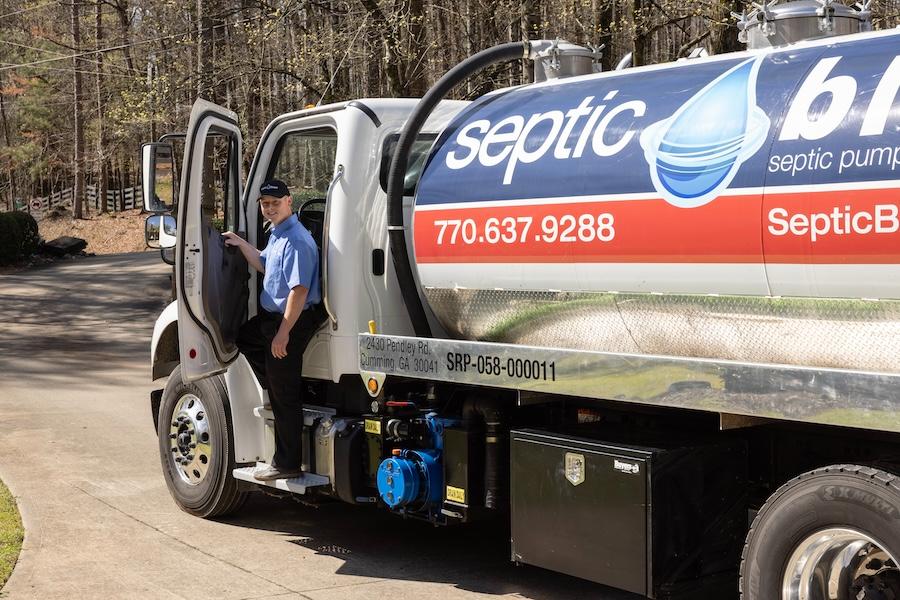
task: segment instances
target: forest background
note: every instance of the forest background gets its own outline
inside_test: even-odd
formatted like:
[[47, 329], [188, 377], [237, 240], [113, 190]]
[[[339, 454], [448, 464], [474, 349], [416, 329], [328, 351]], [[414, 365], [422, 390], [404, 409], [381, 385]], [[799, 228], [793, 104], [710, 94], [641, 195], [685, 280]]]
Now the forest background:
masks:
[[[671, 61], [703, 45], [712, 54], [741, 49], [731, 12], [741, 12], [746, 3], [736, 1], [608, 0], [55, 0], [0, 0], [0, 208], [12, 209], [35, 197], [74, 187], [74, 216], [80, 219], [86, 184], [95, 185], [105, 201], [107, 191], [137, 184], [139, 147], [166, 132], [185, 130], [192, 101], [201, 96], [238, 113], [247, 151], [252, 152], [266, 124], [277, 115], [307, 106], [363, 97], [420, 97], [443, 73], [467, 56], [498, 43], [537, 38], [564, 39], [578, 44], [603, 45], [603, 69], [609, 70], [630, 51], [637, 65]], [[456, 89], [453, 96], [469, 100], [497, 87], [519, 84], [530, 79], [529, 64], [521, 60], [490, 69]], [[871, 3], [876, 30], [897, 25], [900, 0], [877, 0]]]

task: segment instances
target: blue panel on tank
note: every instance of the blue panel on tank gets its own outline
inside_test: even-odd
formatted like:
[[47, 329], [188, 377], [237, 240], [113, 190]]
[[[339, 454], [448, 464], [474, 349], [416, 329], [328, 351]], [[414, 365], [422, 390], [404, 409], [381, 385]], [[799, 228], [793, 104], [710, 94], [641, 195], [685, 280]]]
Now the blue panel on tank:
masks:
[[[854, 36], [760, 53], [742, 53], [555, 81], [501, 91], [473, 102], [441, 133], [419, 183], [416, 205], [589, 196], [645, 195], [662, 198], [675, 205], [688, 208], [706, 203], [730, 189], [896, 180], [900, 174], [900, 106], [897, 97], [898, 32]], [[832, 126], [819, 133], [816, 123], [838, 104], [832, 91], [849, 98]], [[785, 169], [805, 156], [806, 169]], [[875, 153], [878, 160], [849, 160]], [[784, 129], [789, 115], [794, 119], [793, 128]]]

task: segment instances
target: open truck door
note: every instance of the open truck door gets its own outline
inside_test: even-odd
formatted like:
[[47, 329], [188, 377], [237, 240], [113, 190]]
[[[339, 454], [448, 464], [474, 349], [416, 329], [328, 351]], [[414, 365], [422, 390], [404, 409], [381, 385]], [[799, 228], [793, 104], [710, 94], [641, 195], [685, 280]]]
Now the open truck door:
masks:
[[235, 113], [203, 100], [197, 100], [193, 106], [186, 138], [178, 206], [178, 220], [175, 268], [179, 321], [178, 332], [182, 379], [188, 383], [223, 371], [238, 355], [236, 341], [239, 328], [246, 318], [249, 272], [246, 260], [237, 248], [224, 246], [223, 231], [244, 232], [246, 220], [240, 201], [242, 194], [241, 160], [242, 140]]

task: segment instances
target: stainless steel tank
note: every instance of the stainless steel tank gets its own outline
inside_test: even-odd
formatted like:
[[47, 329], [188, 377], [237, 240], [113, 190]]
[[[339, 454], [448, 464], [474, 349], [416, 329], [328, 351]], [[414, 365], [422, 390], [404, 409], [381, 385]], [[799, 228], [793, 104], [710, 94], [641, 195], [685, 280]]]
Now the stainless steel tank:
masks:
[[459, 338], [569, 348], [887, 372], [900, 372], [900, 110], [895, 102], [900, 83], [900, 34], [890, 31], [798, 43], [791, 46], [542, 82], [489, 94], [465, 109], [438, 138], [418, 186], [413, 223], [415, 265], [428, 303], [448, 334]]

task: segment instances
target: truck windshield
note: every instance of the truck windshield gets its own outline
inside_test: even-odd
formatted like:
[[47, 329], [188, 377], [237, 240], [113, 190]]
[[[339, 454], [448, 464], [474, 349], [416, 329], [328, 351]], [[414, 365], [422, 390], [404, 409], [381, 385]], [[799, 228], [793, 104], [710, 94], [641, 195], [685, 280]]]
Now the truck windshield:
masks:
[[335, 160], [337, 149], [337, 132], [328, 126], [296, 131], [285, 134], [279, 141], [268, 169], [267, 179], [278, 179], [284, 181], [292, 192], [293, 210], [297, 210], [309, 200], [318, 199], [324, 202], [327, 196], [330, 182], [334, 176]]
[[[434, 141], [438, 137], [434, 133], [418, 135], [411, 150], [404, 182], [404, 196], [411, 196], [415, 194], [415, 189]], [[382, 190], [387, 191], [387, 183], [392, 159], [399, 140], [399, 134], [393, 134], [386, 139], [384, 143], [380, 168], [380, 183]]]

